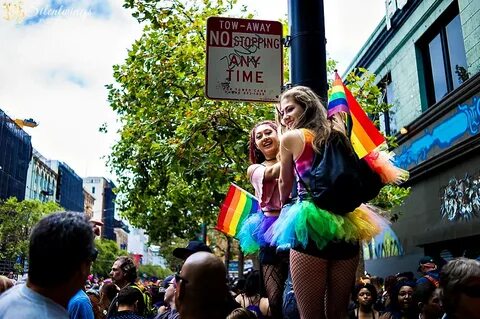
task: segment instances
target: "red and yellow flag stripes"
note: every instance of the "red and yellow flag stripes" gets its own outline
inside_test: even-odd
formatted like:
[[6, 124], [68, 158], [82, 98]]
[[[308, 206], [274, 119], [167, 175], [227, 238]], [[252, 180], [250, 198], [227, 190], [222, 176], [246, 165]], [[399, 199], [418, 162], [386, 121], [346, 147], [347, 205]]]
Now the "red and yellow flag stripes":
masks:
[[259, 209], [259, 204], [257, 199], [251, 194], [236, 185], [232, 183], [229, 189], [225, 199], [220, 208], [220, 213], [217, 222], [216, 229], [230, 236], [236, 236], [245, 218]]

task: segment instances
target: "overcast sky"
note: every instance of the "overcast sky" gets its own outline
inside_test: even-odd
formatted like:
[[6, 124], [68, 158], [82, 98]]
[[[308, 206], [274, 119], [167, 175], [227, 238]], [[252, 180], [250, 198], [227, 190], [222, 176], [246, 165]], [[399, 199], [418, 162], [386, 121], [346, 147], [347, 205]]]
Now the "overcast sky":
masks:
[[[122, 0], [23, 0], [19, 7], [19, 0], [0, 0], [0, 108], [13, 118], [32, 118], [40, 124], [37, 128], [24, 128], [32, 137], [33, 146], [47, 158], [64, 161], [81, 176], [102, 176], [112, 178], [103, 157], [109, 154], [111, 146], [115, 139], [116, 117], [107, 104], [107, 92], [103, 85], [112, 82], [112, 65], [122, 63], [131, 44], [141, 33], [141, 27], [122, 6]], [[384, 16], [384, 0], [325, 0], [327, 50], [330, 56], [339, 62], [339, 70], [343, 71]], [[274, 20], [287, 16], [287, 0], [240, 0], [256, 13], [255, 19]], [[106, 121], [111, 129], [109, 134], [98, 133], [98, 128]], [[52, 8], [63, 9], [61, 14], [52, 12]]]

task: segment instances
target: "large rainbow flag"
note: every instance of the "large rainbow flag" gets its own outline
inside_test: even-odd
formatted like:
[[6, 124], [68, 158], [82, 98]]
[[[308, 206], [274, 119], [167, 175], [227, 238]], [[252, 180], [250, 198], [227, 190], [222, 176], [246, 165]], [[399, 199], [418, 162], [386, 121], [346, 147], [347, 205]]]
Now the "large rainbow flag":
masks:
[[253, 213], [257, 212], [259, 208], [259, 201], [251, 194], [236, 185], [232, 183], [228, 191], [225, 199], [220, 208], [220, 213], [218, 217], [217, 224], [215, 228], [227, 235], [235, 237], [240, 229], [241, 226], [246, 217]]
[[386, 143], [385, 138], [379, 130], [375, 126], [361, 107], [352, 94], [344, 84], [337, 72], [335, 72], [335, 77], [329, 98], [328, 109], [328, 118], [339, 112], [346, 112], [349, 116], [349, 121], [351, 121], [351, 133], [350, 138], [353, 146], [359, 158], [363, 158], [382, 144]]

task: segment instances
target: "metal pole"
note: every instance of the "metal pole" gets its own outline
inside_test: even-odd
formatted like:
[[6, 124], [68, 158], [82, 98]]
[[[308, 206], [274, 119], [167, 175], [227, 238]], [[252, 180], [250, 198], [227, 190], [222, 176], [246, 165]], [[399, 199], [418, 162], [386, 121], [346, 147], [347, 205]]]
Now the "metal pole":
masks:
[[232, 241], [230, 237], [226, 235], [227, 245], [225, 255], [225, 263], [227, 270], [227, 275], [228, 273], [230, 260], [231, 248], [231, 243]]
[[293, 86], [300, 85], [307, 86], [314, 90], [326, 103], [328, 89], [326, 69], [326, 60], [324, 10], [324, 5], [323, 0], [288, 0], [289, 7], [290, 45], [291, 49], [290, 60], [291, 82]]

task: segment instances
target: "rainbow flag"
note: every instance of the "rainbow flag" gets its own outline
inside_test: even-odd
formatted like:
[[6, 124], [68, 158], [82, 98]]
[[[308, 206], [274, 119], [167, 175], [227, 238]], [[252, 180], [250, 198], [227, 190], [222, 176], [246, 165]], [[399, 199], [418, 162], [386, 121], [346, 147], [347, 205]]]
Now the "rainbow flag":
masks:
[[228, 191], [225, 199], [220, 208], [220, 213], [218, 217], [217, 224], [215, 228], [227, 235], [235, 237], [246, 217], [255, 212], [259, 209], [259, 201], [251, 194], [236, 185], [232, 183]]
[[379, 130], [375, 126], [361, 107], [352, 94], [344, 84], [336, 71], [335, 73], [335, 77], [329, 98], [328, 109], [328, 118], [339, 112], [346, 112], [349, 116], [349, 120], [351, 123], [351, 131], [350, 138], [353, 146], [359, 158], [363, 158], [374, 150], [379, 146], [385, 143], [385, 138]]

